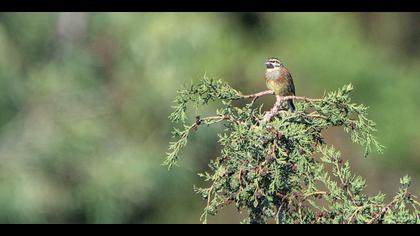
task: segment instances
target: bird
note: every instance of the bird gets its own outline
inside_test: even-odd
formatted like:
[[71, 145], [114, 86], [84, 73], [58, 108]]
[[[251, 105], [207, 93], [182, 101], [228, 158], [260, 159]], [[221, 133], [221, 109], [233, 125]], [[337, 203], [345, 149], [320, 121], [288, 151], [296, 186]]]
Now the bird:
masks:
[[[269, 57], [265, 64], [266, 67], [265, 78], [267, 88], [273, 91], [276, 96], [295, 96], [295, 88], [292, 77], [288, 70], [285, 66], [285, 64], [278, 59], [274, 57]], [[292, 99], [287, 100], [289, 108], [290, 108], [291, 112], [295, 112], [295, 106]]]

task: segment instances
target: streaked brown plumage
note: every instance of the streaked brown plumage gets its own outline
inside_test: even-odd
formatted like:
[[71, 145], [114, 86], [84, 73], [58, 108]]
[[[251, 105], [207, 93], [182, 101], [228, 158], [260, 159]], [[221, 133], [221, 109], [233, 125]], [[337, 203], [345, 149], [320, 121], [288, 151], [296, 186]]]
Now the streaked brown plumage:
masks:
[[[274, 91], [275, 95], [282, 96], [295, 96], [295, 89], [292, 77], [285, 65], [276, 58], [269, 58], [265, 64], [267, 68], [265, 75], [266, 85], [270, 90]], [[296, 111], [292, 100], [288, 100], [288, 104], [292, 112]]]

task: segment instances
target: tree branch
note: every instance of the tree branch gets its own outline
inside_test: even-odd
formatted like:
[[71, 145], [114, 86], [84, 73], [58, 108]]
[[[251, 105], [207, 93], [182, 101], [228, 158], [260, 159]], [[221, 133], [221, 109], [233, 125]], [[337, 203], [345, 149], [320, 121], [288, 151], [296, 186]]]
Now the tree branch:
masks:
[[256, 99], [263, 96], [268, 95], [274, 95], [274, 92], [270, 90], [267, 90], [253, 94], [247, 95], [240, 94], [242, 93], [239, 94], [240, 98], [246, 99], [247, 98], [252, 98]]
[[366, 223], [368, 224], [372, 224], [379, 220], [386, 212], [389, 209], [396, 203], [397, 203], [398, 199], [396, 196], [391, 202], [381, 209], [381, 211], [376, 215], [368, 222]]
[[[252, 98], [255, 100], [260, 97], [267, 95], [274, 95], [274, 92], [270, 90], [264, 90], [266, 91], [259, 92], [254, 94], [244, 95], [240, 93], [239, 96], [239, 97], [243, 99]], [[284, 101], [293, 99], [294, 100], [301, 100], [309, 102], [314, 102], [323, 100], [321, 99], [317, 99], [309, 98], [301, 96], [284, 96], [282, 97]]]
[[198, 117], [196, 124], [198, 124], [198, 125], [203, 121], [215, 121], [212, 123], [211, 124], [219, 122], [226, 120], [227, 120], [234, 123], [245, 125], [245, 123], [235, 119], [229, 116], [225, 116], [219, 115], [217, 116], [213, 116], [201, 118]]
[[278, 96], [277, 94], [276, 99], [276, 101], [274, 105], [270, 111], [265, 114], [261, 122], [261, 124], [264, 124], [272, 119], [272, 117], [273, 117], [279, 113], [281, 105], [284, 100], [282, 96]]
[[[261, 123], [265, 123], [269, 121], [273, 116], [277, 115], [280, 110], [281, 104], [284, 101], [289, 100], [293, 100], [311, 102], [315, 102], [320, 101], [323, 99], [306, 98], [308, 97], [298, 96], [280, 96], [276, 95], [276, 101], [273, 107], [269, 112], [265, 114], [263, 119], [262, 119]], [[252, 103], [253, 104], [257, 98], [267, 95], [274, 95], [274, 92], [270, 90], [266, 90], [261, 92], [253, 94], [247, 95], [239, 94], [240, 98], [245, 99], [249, 98], [253, 98]]]
[[322, 99], [317, 99], [311, 98], [300, 96], [285, 96], [281, 98], [284, 100], [289, 100], [294, 99], [292, 100], [296, 100], [300, 101], [299, 100], [303, 101], [312, 102], [322, 101]]

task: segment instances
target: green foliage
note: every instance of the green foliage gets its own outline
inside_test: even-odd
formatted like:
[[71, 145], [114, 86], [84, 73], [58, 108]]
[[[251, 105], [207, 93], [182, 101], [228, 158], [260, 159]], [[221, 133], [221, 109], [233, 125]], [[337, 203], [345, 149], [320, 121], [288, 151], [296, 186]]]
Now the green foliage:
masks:
[[[203, 71], [224, 78], [233, 87], [247, 93], [262, 90], [263, 61], [269, 56], [277, 56], [284, 60], [294, 76], [297, 93], [317, 98], [324, 90], [332, 91], [349, 81], [358, 89], [351, 94], [357, 101], [369, 106], [369, 118], [375, 120], [380, 128], [376, 134], [387, 148], [382, 157], [355, 162], [351, 159], [352, 171], [368, 178], [366, 191], [373, 192], [380, 186], [383, 192], [391, 196], [399, 182], [380, 177], [391, 171], [393, 176], [402, 176], [408, 171], [414, 180], [410, 190], [419, 196], [420, 186], [417, 182], [420, 176], [419, 154], [420, 114], [419, 79], [418, 14], [406, 13], [123, 13], [18, 13], [0, 13], [0, 206], [0, 223], [199, 223], [197, 215], [203, 206], [198, 195], [192, 194], [191, 185], [204, 186], [190, 169], [201, 169], [203, 161], [218, 156], [214, 133], [224, 128], [220, 123], [210, 127], [201, 127], [188, 138], [188, 147], [182, 153], [182, 166], [169, 172], [160, 166], [162, 153], [165, 153], [172, 125], [166, 118], [172, 111], [170, 105], [178, 87], [201, 75]], [[354, 146], [338, 132], [331, 132], [328, 137], [337, 138], [334, 143], [342, 153], [350, 153]], [[193, 123], [197, 114], [204, 116], [213, 113], [218, 101], [209, 101], [208, 106], [200, 106], [200, 113], [194, 114], [194, 107], [189, 105], [188, 115]], [[216, 217], [209, 217], [209, 222], [238, 222], [237, 215], [220, 214]], [[375, 175], [367, 175], [365, 165], [375, 167]], [[270, 105], [271, 96], [256, 102]], [[242, 106], [242, 100], [231, 104]], [[198, 150], [190, 150], [199, 145]]]
[[[218, 135], [221, 148], [221, 155], [210, 161], [210, 173], [198, 174], [211, 185], [206, 188], [195, 187], [195, 191], [207, 201], [201, 220], [206, 224], [208, 215], [216, 215], [221, 208], [234, 203], [239, 211], [247, 210], [248, 216], [243, 222], [250, 223], [266, 223], [273, 219], [278, 223], [419, 223], [419, 212], [415, 207], [420, 205], [408, 191], [410, 181], [408, 177], [402, 178], [400, 190], [390, 203], [385, 204], [383, 193], [370, 197], [363, 193], [366, 184], [364, 179], [351, 173], [349, 161], [343, 162], [338, 151], [328, 145], [322, 136], [322, 131], [332, 127], [342, 127], [350, 135], [353, 142], [362, 145], [366, 157], [372, 149], [382, 152], [383, 148], [378, 142], [373, 134], [375, 130], [375, 123], [367, 118], [367, 107], [352, 103], [349, 95], [353, 89], [352, 84], [327, 94], [321, 99], [296, 98], [297, 110], [294, 114], [284, 109], [279, 111], [269, 123], [260, 122], [265, 117], [260, 107], [253, 106], [255, 99], [243, 106], [234, 105], [235, 100], [248, 98], [222, 81], [204, 77], [198, 84], [180, 90], [175, 100], [174, 112], [170, 116], [171, 122], [182, 124], [183, 130], [175, 128], [173, 134], [177, 141], [171, 142], [164, 164], [170, 168], [176, 164], [179, 152], [187, 143], [189, 134], [201, 126], [224, 122], [224, 130]], [[200, 105], [205, 105], [210, 101], [221, 101], [222, 107], [216, 111], [215, 116], [203, 117], [197, 116], [192, 124], [188, 124], [187, 108], [190, 101], [197, 110]]]

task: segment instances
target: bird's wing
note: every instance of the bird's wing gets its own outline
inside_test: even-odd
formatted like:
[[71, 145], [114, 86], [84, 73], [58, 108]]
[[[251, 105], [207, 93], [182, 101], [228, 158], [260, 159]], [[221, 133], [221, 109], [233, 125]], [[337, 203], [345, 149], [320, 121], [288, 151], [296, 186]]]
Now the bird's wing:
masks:
[[288, 72], [287, 71], [285, 78], [286, 76], [286, 80], [289, 82], [287, 83], [289, 87], [288, 90], [292, 92], [294, 96], [295, 94], [295, 88], [291, 74]]

